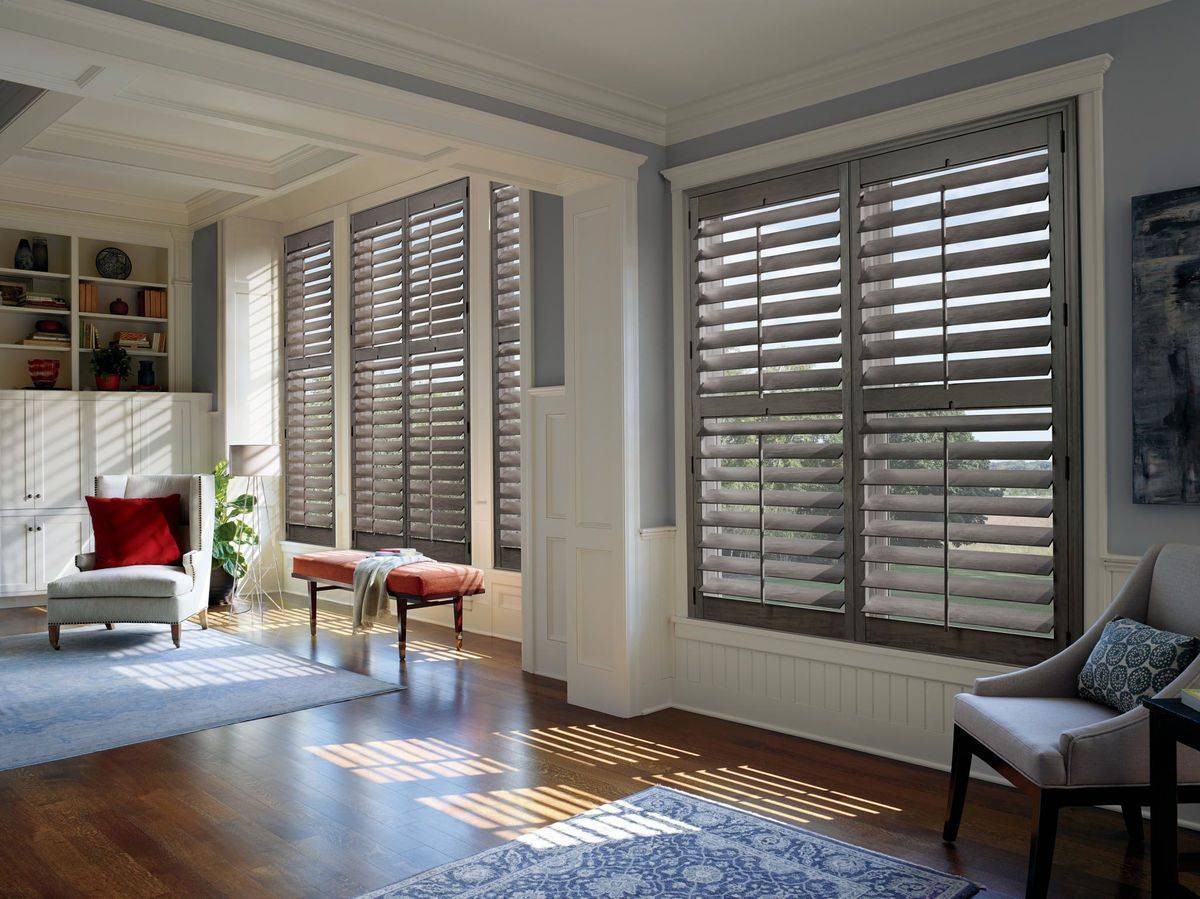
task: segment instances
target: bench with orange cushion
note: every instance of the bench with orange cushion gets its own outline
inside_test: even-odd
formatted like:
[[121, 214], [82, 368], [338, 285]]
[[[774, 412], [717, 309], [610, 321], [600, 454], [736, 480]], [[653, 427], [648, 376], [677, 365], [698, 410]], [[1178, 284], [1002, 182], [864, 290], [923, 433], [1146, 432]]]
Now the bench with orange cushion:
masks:
[[[386, 583], [389, 594], [397, 600], [400, 660], [405, 660], [406, 651], [407, 609], [453, 604], [457, 649], [462, 648], [463, 597], [484, 593], [483, 571], [468, 565], [437, 562], [420, 562], [400, 566], [389, 572]], [[333, 550], [294, 556], [292, 574], [294, 578], [308, 582], [310, 603], [310, 633], [316, 635], [317, 594], [321, 591], [336, 589], [352, 589], [355, 569], [360, 561], [372, 554], [353, 550]]]

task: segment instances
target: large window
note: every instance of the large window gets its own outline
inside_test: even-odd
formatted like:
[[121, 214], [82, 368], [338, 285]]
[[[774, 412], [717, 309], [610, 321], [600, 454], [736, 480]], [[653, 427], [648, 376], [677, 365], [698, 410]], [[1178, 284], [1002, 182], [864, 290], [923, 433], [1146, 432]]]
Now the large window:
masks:
[[286, 531], [288, 539], [322, 545], [334, 544], [334, 444], [333, 305], [332, 224], [328, 223], [285, 238], [284, 314], [286, 467], [285, 472]]
[[1013, 663], [1042, 659], [1080, 633], [1079, 488], [1071, 472], [1079, 432], [1073, 168], [1070, 152], [1071, 108], [1064, 109], [856, 155], [820, 168], [692, 195], [691, 398], [691, 613], [697, 617]]
[[491, 190], [491, 240], [494, 380], [494, 564], [496, 568], [519, 571], [521, 567], [521, 384], [520, 229], [521, 221], [520, 190], [514, 186], [493, 184]]
[[459, 181], [358, 213], [352, 217], [352, 513], [354, 547], [371, 550], [391, 546], [413, 546], [444, 562], [470, 562], [470, 521], [467, 332], [467, 181]]

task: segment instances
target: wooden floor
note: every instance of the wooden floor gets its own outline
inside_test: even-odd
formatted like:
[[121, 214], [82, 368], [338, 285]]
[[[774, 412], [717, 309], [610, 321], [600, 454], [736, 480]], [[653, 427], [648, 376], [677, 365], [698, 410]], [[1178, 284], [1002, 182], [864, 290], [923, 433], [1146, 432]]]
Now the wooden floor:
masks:
[[[1022, 894], [1028, 836], [1028, 810], [1022, 796], [1003, 787], [973, 782], [959, 844], [947, 848], [939, 839], [947, 780], [942, 773], [672, 709], [634, 720], [617, 719], [567, 705], [562, 683], [521, 673], [518, 644], [467, 634], [463, 653], [455, 653], [450, 629], [414, 623], [407, 669], [398, 667], [394, 631], [352, 636], [347, 619], [331, 607], [322, 611], [319, 637], [312, 643], [303, 611], [271, 612], [262, 621], [217, 615], [218, 625], [249, 639], [406, 686], [407, 690], [0, 773], [0, 896], [352, 896], [488, 847], [600, 803], [660, 782], [743, 806], [855, 844], [968, 877], [998, 896]], [[1064, 896], [1147, 896], [1149, 855], [1127, 850], [1120, 815], [1100, 810], [1066, 810], [1062, 816], [1052, 893]], [[0, 635], [45, 630], [41, 610], [0, 611]], [[1183, 833], [1181, 851], [1200, 850], [1196, 834]]]

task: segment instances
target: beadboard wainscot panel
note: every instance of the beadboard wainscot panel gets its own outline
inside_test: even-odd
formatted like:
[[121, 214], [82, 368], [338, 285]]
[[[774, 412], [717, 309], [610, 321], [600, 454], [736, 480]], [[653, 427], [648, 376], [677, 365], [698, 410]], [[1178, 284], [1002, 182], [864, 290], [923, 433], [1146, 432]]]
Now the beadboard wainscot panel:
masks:
[[974, 678], [1012, 670], [1006, 666], [942, 657], [679, 617], [674, 617], [675, 653], [674, 706], [681, 708], [914, 763], [946, 769], [949, 757], [953, 696], [970, 688]]

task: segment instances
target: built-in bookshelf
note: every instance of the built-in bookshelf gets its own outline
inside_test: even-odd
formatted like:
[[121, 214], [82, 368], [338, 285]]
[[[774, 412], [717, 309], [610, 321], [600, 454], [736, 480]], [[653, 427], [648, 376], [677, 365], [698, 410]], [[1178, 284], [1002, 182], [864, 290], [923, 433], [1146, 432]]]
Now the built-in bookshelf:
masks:
[[[35, 357], [60, 361], [56, 390], [96, 390], [91, 361], [93, 346], [124, 345], [132, 360], [132, 375], [121, 384], [121, 390], [138, 390], [138, 372], [143, 363], [153, 370], [156, 389], [171, 390], [169, 326], [172, 315], [170, 288], [170, 258], [168, 248], [74, 234], [56, 234], [0, 226], [0, 390], [32, 387], [27, 362]], [[47, 248], [47, 271], [20, 270], [13, 265], [20, 240], [45, 239]], [[126, 252], [133, 266], [128, 279], [104, 277], [96, 269], [97, 253], [111, 245]], [[16, 298], [23, 293], [26, 301], [18, 306]]]

